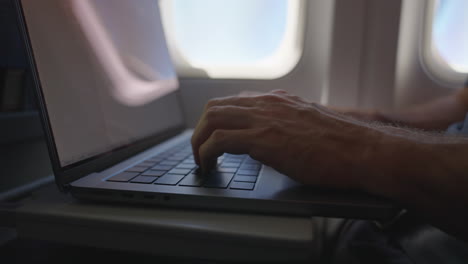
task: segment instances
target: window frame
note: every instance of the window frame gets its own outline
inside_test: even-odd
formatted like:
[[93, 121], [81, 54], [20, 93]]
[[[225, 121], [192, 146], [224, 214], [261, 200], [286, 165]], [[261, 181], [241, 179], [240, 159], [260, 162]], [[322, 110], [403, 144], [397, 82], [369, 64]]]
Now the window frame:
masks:
[[[197, 67], [189, 63], [180, 50], [174, 32], [170, 29], [174, 27], [171, 0], [159, 0], [160, 7], [163, 26], [165, 31], [170, 53], [178, 75], [183, 78], [228, 79], [237, 79], [270, 80], [279, 79], [284, 77], [291, 73], [297, 66], [302, 57], [304, 49], [305, 20], [306, 14], [306, 0], [288, 0], [288, 9], [286, 17], [286, 27], [283, 39], [277, 52], [267, 58], [259, 63], [249, 65], [241, 64], [239, 65], [225, 66], [214, 65], [210, 67]], [[281, 63], [275, 63], [278, 59]]]
[[421, 65], [431, 79], [436, 82], [444, 86], [456, 88], [460, 87], [467, 79], [468, 73], [459, 72], [454, 69], [440, 56], [433, 41], [433, 24], [435, 16], [435, 11], [439, 0], [427, 0], [426, 2], [423, 27], [425, 27], [422, 31], [420, 55]]

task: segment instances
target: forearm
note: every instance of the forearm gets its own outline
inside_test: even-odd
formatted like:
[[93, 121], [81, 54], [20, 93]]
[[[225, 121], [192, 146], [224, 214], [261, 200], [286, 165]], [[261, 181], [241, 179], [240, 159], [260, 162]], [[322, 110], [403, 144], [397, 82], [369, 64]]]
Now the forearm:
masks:
[[403, 129], [397, 131], [393, 128], [379, 128], [384, 134], [370, 162], [372, 172], [365, 188], [370, 192], [385, 196], [400, 203], [424, 217], [430, 222], [445, 230], [468, 240], [468, 228], [466, 224], [468, 220], [468, 164], [466, 160], [468, 156], [468, 139], [460, 137], [448, 137], [441, 135], [429, 135]]
[[392, 111], [377, 111], [353, 110], [335, 109], [338, 111], [349, 115], [357, 119], [370, 122], [384, 123], [401, 126], [429, 130], [445, 130], [451, 124], [463, 120], [468, 110], [468, 87], [447, 96], [439, 98], [424, 104], [414, 106], [409, 108]]
[[424, 104], [414, 106], [407, 109], [403, 109], [399, 111], [387, 112], [379, 112], [382, 121], [403, 126], [428, 130], [445, 130], [451, 124], [463, 120], [468, 110], [468, 105], [466, 98], [465, 99], [466, 94], [465, 89], [461, 92], [437, 99]]

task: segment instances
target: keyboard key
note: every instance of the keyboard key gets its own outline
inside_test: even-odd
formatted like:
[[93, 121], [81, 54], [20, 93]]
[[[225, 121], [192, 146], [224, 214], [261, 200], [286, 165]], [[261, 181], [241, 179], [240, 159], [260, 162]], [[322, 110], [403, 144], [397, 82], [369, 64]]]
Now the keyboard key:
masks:
[[163, 176], [158, 178], [154, 183], [154, 184], [165, 185], [176, 185], [183, 177], [184, 179], [184, 175], [172, 174], [166, 174]]
[[149, 167], [151, 167], [157, 164], [155, 163], [157, 162], [148, 161], [144, 161], [140, 163], [136, 166]]
[[159, 154], [156, 156], [156, 157], [160, 159], [161, 159], [161, 161], [165, 159], [171, 155], [170, 153], [164, 152]]
[[193, 158], [190, 158], [183, 160], [182, 163], [195, 164], [195, 162]]
[[254, 164], [242, 164], [240, 168], [242, 170], [256, 170], [256, 171], [260, 170], [260, 165]]
[[254, 183], [246, 182], [233, 182], [230, 187], [230, 189], [247, 190], [253, 190], [254, 188]]
[[170, 170], [175, 166], [165, 165], [157, 165], [153, 167], [152, 166], [151, 170], [161, 170], [166, 171]]
[[190, 152], [192, 151], [186, 151], [185, 149], [183, 150], [182, 150], [172, 155], [175, 157], [181, 157], [185, 158], [192, 153]]
[[156, 170], [149, 170], [145, 172], [140, 175], [147, 176], [157, 176], [155, 177], [163, 176], [168, 171]]
[[257, 177], [255, 176], [244, 176], [236, 175], [236, 178], [235, 176], [234, 181], [239, 182], [248, 182], [255, 183], [257, 181]]
[[260, 164], [260, 162], [251, 158], [252, 157], [247, 157], [244, 162], [246, 164]]
[[179, 184], [179, 186], [186, 186], [197, 187], [201, 186], [205, 179], [207, 178], [200, 176], [202, 175], [192, 174], [194, 173], [187, 175]]
[[244, 158], [248, 155], [244, 154], [231, 154], [225, 153], [224, 157], [229, 158]]
[[181, 157], [179, 156], [171, 156], [167, 158], [167, 161], [177, 161], [179, 163], [183, 160], [185, 159], [185, 155]]
[[133, 167], [132, 167], [126, 170], [128, 172], [140, 172], [140, 173], [145, 171], [151, 167], [147, 166], [135, 166]]
[[236, 173], [239, 175], [255, 176], [257, 176], [259, 172], [256, 170], [248, 170], [238, 169], [240, 170]]
[[235, 173], [237, 170], [237, 168], [225, 168], [220, 167], [216, 168], [217, 173], [218, 172], [231, 173]]
[[130, 181], [133, 183], [140, 183], [149, 184], [156, 180], [159, 177], [142, 176], [138, 176], [134, 178]]
[[178, 165], [174, 168], [181, 169], [188, 169], [192, 170], [198, 167], [197, 165], [191, 164], [190, 164], [183, 163]]
[[233, 162], [240, 163], [243, 162], [241, 161], [245, 159], [241, 158], [224, 158], [224, 160], [222, 161], [227, 162]]
[[167, 173], [171, 174], [175, 174], [188, 175], [186, 174], [190, 173], [191, 169], [179, 169], [175, 168], [171, 170]]
[[180, 163], [180, 161], [170, 160], [167, 160], [160, 162], [159, 165], [167, 165], [174, 166]]
[[204, 187], [215, 188], [227, 188], [227, 187], [229, 184], [234, 175], [233, 173], [214, 173], [214, 174], [210, 176], [207, 180], [204, 185]]
[[140, 173], [134, 172], [123, 172], [116, 175], [111, 177], [112, 178], [107, 179], [107, 181], [120, 182], [127, 182], [138, 175]]
[[238, 168], [240, 165], [240, 163], [234, 162], [224, 162], [222, 163], [221, 164], [221, 168]]
[[150, 162], [154, 162], [156, 163], [160, 162], [164, 160], [164, 158], [155, 156], [149, 159], [146, 160]]

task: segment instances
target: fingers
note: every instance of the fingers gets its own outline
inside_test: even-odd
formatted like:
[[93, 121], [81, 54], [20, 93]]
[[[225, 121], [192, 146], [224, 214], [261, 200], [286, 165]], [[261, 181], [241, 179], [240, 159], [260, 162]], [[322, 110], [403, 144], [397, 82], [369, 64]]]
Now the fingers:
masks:
[[237, 96], [233, 96], [211, 99], [205, 106], [205, 111], [210, 108], [214, 106], [226, 106], [226, 105], [247, 107], [262, 106], [267, 104], [271, 104], [291, 101], [290, 97], [296, 97], [294, 96], [290, 96], [283, 93], [283, 91], [275, 90], [274, 92], [268, 93], [255, 94], [251, 93], [246, 96], [241, 95]]
[[256, 103], [255, 96], [229, 96], [227, 97], [215, 98], [209, 101], [208, 102], [205, 106], [204, 112], [205, 111], [210, 108], [216, 106], [224, 106], [229, 105], [234, 106], [251, 107], [255, 105]]
[[247, 154], [256, 153], [256, 129], [230, 130], [223, 130], [215, 130], [210, 136], [202, 145], [199, 151], [202, 171], [206, 172], [211, 170], [215, 166], [217, 157], [221, 156], [223, 153], [238, 154]]
[[203, 113], [203, 115], [194, 132], [191, 140], [195, 162], [200, 165], [199, 152], [200, 147], [210, 136], [215, 129], [244, 129], [252, 127], [254, 117], [255, 117], [250, 108], [230, 106], [213, 106]]
[[279, 95], [271, 94], [260, 94], [262, 95], [250, 96], [232, 96], [212, 99], [206, 104], [204, 112], [194, 131], [192, 138], [192, 146], [195, 162], [200, 166], [199, 148], [215, 129], [239, 129], [250, 128], [252, 123], [251, 120], [255, 116], [252, 112], [254, 107], [255, 108], [263, 110], [267, 104], [278, 103], [283, 101]]
[[[214, 131], [253, 129], [255, 127], [259, 127], [262, 122], [274, 121], [274, 119], [282, 116], [280, 110], [286, 105], [299, 103], [299, 97], [289, 95], [285, 90], [275, 90], [269, 93], [261, 94], [248, 92], [244, 93], [239, 96], [233, 96], [213, 99], [206, 104], [205, 109], [192, 137], [192, 145], [195, 162], [202, 167], [203, 158], [201, 156], [201, 147], [212, 135]], [[220, 145], [221, 149], [224, 146]]]

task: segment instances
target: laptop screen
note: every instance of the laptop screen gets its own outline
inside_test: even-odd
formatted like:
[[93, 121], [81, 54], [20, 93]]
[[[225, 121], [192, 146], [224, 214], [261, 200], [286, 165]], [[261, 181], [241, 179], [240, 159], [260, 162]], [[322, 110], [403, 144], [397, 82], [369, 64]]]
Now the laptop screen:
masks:
[[178, 86], [176, 75], [168, 53], [158, 8], [157, 1], [95, 0], [21, 0], [23, 11], [39, 79], [61, 168], [120, 148], [178, 126], [183, 123], [182, 113], [175, 92]]

